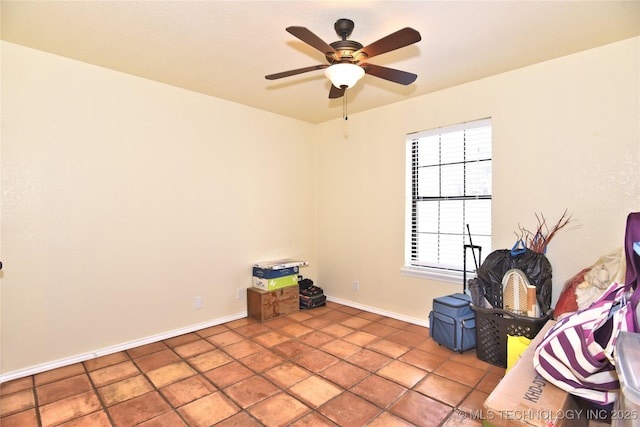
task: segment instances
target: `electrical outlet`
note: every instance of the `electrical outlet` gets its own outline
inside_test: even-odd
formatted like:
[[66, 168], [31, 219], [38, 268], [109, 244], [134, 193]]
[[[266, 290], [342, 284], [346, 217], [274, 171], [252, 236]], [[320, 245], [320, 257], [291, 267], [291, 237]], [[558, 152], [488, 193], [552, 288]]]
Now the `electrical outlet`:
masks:
[[244, 288], [237, 288], [236, 294], [237, 300], [243, 300], [245, 297], [246, 289]]
[[357, 292], [359, 291], [359, 281], [354, 281], [352, 285], [352, 289]]
[[200, 296], [195, 296], [193, 302], [193, 308], [196, 310], [200, 310], [202, 307], [202, 297]]

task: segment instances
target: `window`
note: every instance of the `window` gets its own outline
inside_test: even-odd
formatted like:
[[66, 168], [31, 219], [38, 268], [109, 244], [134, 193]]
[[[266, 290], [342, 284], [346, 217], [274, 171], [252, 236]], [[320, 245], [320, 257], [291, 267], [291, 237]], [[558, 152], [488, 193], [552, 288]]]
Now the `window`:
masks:
[[491, 246], [492, 153], [492, 131], [490, 118], [407, 135], [407, 204], [405, 274], [436, 278], [441, 280], [460, 281], [464, 269], [475, 271], [474, 257], [468, 251], [465, 267], [463, 244], [469, 244], [468, 225], [473, 243], [482, 247], [483, 255], [489, 253]]

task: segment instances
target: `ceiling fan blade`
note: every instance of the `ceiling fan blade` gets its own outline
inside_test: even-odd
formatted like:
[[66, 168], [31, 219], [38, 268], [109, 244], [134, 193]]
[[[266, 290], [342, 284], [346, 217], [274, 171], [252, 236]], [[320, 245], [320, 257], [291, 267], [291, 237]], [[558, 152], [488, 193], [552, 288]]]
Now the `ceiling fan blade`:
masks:
[[382, 38], [362, 48], [353, 54], [356, 58], [358, 53], [364, 53], [368, 58], [401, 48], [417, 42], [421, 40], [419, 32], [412, 28], [406, 27]]
[[334, 99], [339, 98], [343, 96], [345, 92], [345, 88], [338, 88], [331, 84], [331, 86], [329, 94], [329, 99]]
[[387, 80], [404, 85], [408, 85], [412, 83], [417, 79], [417, 75], [412, 73], [407, 72], [378, 65], [365, 63], [366, 64], [360, 64], [365, 71], [365, 73]]
[[327, 68], [328, 65], [323, 64], [320, 64], [312, 66], [291, 70], [282, 72], [268, 75], [264, 77], [269, 80], [273, 80], [291, 76], [311, 71]]
[[332, 55], [337, 54], [336, 50], [305, 27], [291, 26], [286, 28], [286, 31], [293, 35], [314, 48], [319, 51], [325, 55]]

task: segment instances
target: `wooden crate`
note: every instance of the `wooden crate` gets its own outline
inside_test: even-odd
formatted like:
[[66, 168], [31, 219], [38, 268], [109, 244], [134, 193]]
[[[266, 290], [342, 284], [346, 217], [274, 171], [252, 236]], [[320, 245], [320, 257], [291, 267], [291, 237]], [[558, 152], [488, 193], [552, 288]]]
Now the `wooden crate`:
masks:
[[248, 288], [247, 293], [247, 305], [248, 317], [255, 319], [261, 322], [267, 320], [290, 314], [299, 311], [299, 286], [295, 285], [271, 291], [267, 291], [256, 288]]

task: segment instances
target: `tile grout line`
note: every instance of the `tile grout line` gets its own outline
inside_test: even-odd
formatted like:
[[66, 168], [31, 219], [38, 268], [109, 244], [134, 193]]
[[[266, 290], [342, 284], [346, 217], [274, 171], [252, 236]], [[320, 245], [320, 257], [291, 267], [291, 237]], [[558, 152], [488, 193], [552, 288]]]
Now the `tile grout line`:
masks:
[[36, 416], [36, 420], [38, 424], [39, 427], [43, 427], [40, 410], [41, 406], [40, 407], [35, 380], [35, 376], [31, 377], [32, 388], [32, 392], [34, 396], [34, 408]]
[[[90, 374], [90, 371], [84, 362], [79, 362], [81, 363], [91, 385], [93, 390], [97, 397], [101, 405], [101, 409], [104, 411], [107, 418], [109, 422], [112, 426], [116, 426], [107, 407], [93, 379]], [[126, 357], [129, 357], [128, 353]], [[85, 414], [88, 415], [90, 414]]]
[[[183, 416], [168, 400], [165, 396], [142, 368], [135, 360], [146, 355], [137, 357], [139, 358], [134, 358], [126, 351], [125, 351], [142, 376], [149, 382], [153, 388], [153, 390], [142, 395], [150, 393], [154, 391], [159, 395], [164, 402], [168, 405], [169, 409], [161, 414], [156, 414], [150, 418], [141, 422], [151, 421], [152, 419], [170, 412], [174, 412], [187, 426], [188, 424], [187, 420], [185, 420]], [[174, 354], [182, 360], [181, 356], [175, 352], [174, 348], [165, 343], [166, 339], [159, 342], [161, 342]], [[161, 350], [147, 354], [148, 355], [156, 353], [165, 350]], [[107, 407], [105, 405], [105, 410], [109, 415], [111, 417]], [[113, 426], [115, 426], [115, 423], [109, 419]]]

